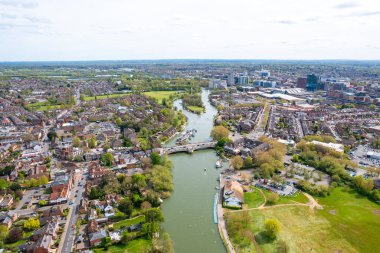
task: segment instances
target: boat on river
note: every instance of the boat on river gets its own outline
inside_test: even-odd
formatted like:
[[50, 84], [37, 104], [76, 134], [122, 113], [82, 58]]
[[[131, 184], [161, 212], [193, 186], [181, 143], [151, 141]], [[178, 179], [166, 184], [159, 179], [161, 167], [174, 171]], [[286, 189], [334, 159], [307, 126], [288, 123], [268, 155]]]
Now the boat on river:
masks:
[[195, 129], [191, 129], [193, 130], [188, 130], [182, 133], [180, 137], [176, 140], [176, 144], [180, 144], [181, 145], [185, 144], [189, 141], [190, 141], [192, 137], [195, 137], [195, 133], [198, 131]]
[[222, 166], [221, 160], [217, 160], [215, 164], [216, 169], [217, 168], [221, 168]]
[[214, 223], [217, 224], [218, 222], [218, 215], [217, 211], [218, 195], [220, 194], [216, 193], [214, 197], [214, 206], [213, 213]]

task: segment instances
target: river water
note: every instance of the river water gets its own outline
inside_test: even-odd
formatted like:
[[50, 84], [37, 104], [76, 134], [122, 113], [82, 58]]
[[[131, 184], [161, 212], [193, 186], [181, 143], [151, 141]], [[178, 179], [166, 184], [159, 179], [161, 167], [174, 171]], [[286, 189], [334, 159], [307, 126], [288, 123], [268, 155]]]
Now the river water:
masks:
[[[181, 153], [170, 155], [170, 159], [173, 163], [173, 172], [174, 190], [171, 197], [163, 202], [162, 209], [164, 214], [165, 220], [163, 227], [170, 235], [174, 243], [174, 248], [176, 253], [224, 253], [226, 252], [218, 231], [217, 225], [213, 221], [213, 208], [214, 196], [217, 191], [215, 188], [218, 184], [217, 180], [220, 170], [215, 168], [215, 164], [217, 157], [214, 150], [205, 150], [203, 151], [197, 151], [192, 154]], [[203, 89], [202, 94], [202, 99], [206, 109], [205, 113], [198, 115], [183, 110], [188, 119], [188, 124], [186, 129], [197, 129], [196, 136], [189, 142], [199, 142], [211, 140], [210, 136], [210, 132], [213, 126], [213, 119], [217, 112], [215, 108], [209, 103], [208, 98], [209, 91]], [[175, 101], [174, 105], [179, 109], [183, 109], [180, 101]], [[175, 145], [175, 139], [168, 142], [167, 146]]]

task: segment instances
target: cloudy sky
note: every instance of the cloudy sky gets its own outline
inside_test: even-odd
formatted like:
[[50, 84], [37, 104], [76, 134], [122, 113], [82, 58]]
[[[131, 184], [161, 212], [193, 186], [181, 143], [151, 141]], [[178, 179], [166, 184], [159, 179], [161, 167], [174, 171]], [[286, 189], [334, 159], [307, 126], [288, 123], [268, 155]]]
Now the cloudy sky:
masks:
[[380, 60], [380, 0], [370, 0], [226, 0], [0, 0], [0, 61], [61, 60], [107, 60], [140, 59], [364, 59], [373, 59]]

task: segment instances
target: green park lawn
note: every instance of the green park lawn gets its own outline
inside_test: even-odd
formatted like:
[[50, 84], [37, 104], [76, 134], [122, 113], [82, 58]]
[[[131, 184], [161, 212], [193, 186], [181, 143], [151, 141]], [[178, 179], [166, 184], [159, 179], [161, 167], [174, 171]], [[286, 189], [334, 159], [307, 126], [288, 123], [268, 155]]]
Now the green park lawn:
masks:
[[187, 109], [192, 112], [197, 113], [202, 113], [206, 110], [202, 107], [194, 106], [187, 106]]
[[39, 102], [33, 103], [28, 104], [28, 106], [31, 110], [36, 111], [45, 111], [57, 109], [61, 109], [65, 107], [65, 106], [70, 107], [70, 105], [54, 105], [47, 101], [43, 102]]
[[[280, 195], [279, 200], [276, 204], [291, 204], [300, 203], [304, 204], [308, 203], [309, 200], [308, 199], [302, 192], [298, 191], [298, 192], [291, 196], [281, 196]], [[267, 195], [268, 193], [269, 195], [269, 191], [268, 191], [263, 192]]]
[[171, 95], [174, 95], [179, 92], [177, 91], [151, 91], [147, 92], [144, 92], [143, 94], [151, 98], [156, 99], [161, 105], [163, 99], [169, 100], [169, 99]]
[[151, 247], [151, 241], [146, 239], [139, 238], [131, 241], [126, 245], [120, 243], [110, 246], [106, 251], [102, 248], [96, 248], [92, 250], [96, 253], [101, 253], [105, 252], [110, 253], [124, 253], [128, 252], [129, 253], [135, 253], [146, 252], [143, 250], [150, 249]]
[[97, 100], [110, 98], [116, 98], [129, 95], [129, 93], [116, 93], [114, 94], [109, 94], [93, 96], [84, 96], [83, 99], [85, 101], [90, 101], [95, 100], [95, 96]]
[[254, 188], [252, 192], [250, 192], [244, 193], [244, 206], [245, 204], [247, 208], [254, 208], [258, 207], [262, 204], [264, 203], [264, 199], [262, 195], [257, 189], [258, 188]]
[[145, 222], [145, 216], [139, 216], [137, 217], [132, 219], [128, 219], [117, 222], [113, 224], [114, 231], [115, 230], [117, 230], [124, 226], [124, 227], [128, 227], [132, 225], [138, 224], [142, 222]]
[[[290, 252], [380, 252], [380, 245], [378, 241], [380, 230], [380, 206], [359, 195], [352, 191], [346, 191], [342, 188], [336, 188], [327, 198], [317, 198], [318, 202], [323, 206], [323, 210], [312, 210], [306, 206], [294, 206], [270, 207], [258, 210], [249, 210], [252, 220], [249, 228], [254, 232], [257, 243], [263, 252], [276, 252], [276, 244], [279, 239], [286, 241], [290, 248]], [[280, 223], [281, 231], [276, 241], [272, 241], [268, 240], [263, 231], [264, 221], [271, 218], [276, 218]], [[258, 195], [250, 194], [248, 198], [248, 204], [257, 203]], [[298, 196], [294, 198], [302, 201], [306, 200]], [[243, 249], [236, 252], [247, 252]], [[248, 247], [253, 249], [253, 243]], [[293, 199], [289, 201], [297, 201]]]

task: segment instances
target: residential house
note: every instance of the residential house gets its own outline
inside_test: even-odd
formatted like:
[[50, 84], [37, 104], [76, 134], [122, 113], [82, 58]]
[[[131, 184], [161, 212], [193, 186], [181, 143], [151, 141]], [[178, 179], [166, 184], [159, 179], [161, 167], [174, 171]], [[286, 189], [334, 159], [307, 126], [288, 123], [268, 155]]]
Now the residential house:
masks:
[[244, 203], [244, 190], [241, 184], [238, 182], [234, 180], [228, 180], [230, 181], [226, 181], [223, 191], [223, 203], [225, 207], [236, 208], [241, 208], [243, 203]]

